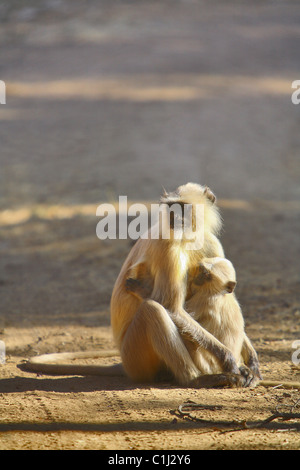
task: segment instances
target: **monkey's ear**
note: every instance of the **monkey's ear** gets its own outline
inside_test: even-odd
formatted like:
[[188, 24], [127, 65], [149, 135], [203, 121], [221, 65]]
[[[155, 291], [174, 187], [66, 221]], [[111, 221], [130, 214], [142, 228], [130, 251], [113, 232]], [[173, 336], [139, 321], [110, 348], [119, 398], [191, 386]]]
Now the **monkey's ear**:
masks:
[[163, 198], [167, 198], [169, 194], [168, 193], [164, 187], [162, 185], [163, 192], [161, 197]]
[[233, 281], [228, 281], [225, 287], [225, 288], [228, 293], [232, 293], [234, 290], [237, 283]]
[[209, 187], [206, 186], [204, 191], [204, 195], [214, 204], [216, 200], [216, 197]]

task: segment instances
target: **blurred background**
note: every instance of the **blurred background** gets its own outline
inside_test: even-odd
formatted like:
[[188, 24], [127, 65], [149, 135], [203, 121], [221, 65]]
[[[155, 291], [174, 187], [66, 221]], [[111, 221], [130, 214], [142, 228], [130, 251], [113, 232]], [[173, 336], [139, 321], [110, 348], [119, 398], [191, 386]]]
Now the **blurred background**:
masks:
[[127, 195], [130, 201], [157, 201], [164, 187], [169, 191], [188, 181], [209, 185], [217, 195], [224, 220], [222, 239], [227, 255], [237, 266], [239, 283], [238, 292], [249, 318], [265, 321], [268, 313], [293, 316], [291, 321], [297, 331], [294, 314], [298, 312], [299, 217], [300, 173], [299, 157], [300, 141], [300, 105], [291, 104], [292, 81], [300, 79], [300, 7], [298, 1], [276, 1], [126, 0], [122, 1], [72, 0], [1, 0], [0, 5], [0, 38], [1, 48], [0, 79], [6, 82], [6, 105], [0, 105], [0, 277], [2, 326], [56, 324], [109, 325], [109, 301], [112, 288], [122, 263], [130, 248], [130, 241], [99, 241], [96, 237], [96, 208], [100, 203], [117, 201], [120, 195]]
[[[137, 386], [124, 378], [40, 377], [20, 371], [16, 365], [31, 355], [55, 352], [114, 348], [110, 325], [110, 298], [115, 281], [132, 244], [131, 240], [98, 240], [96, 209], [102, 202], [117, 203], [121, 194], [130, 202], [157, 202], [163, 187], [170, 191], [189, 181], [209, 185], [217, 196], [224, 223], [221, 239], [226, 254], [237, 270], [236, 294], [244, 312], [246, 331], [258, 353], [264, 379], [299, 381], [299, 369], [292, 362], [293, 344], [300, 339], [300, 295], [299, 270], [300, 248], [300, 105], [292, 104], [292, 82], [300, 79], [300, 0], [0, 0], [0, 79], [6, 83], [6, 104], [0, 104], [0, 347], [6, 346], [6, 363], [0, 365], [0, 448], [66, 448], [149, 449], [200, 448], [300, 448], [296, 434], [282, 433], [282, 422], [271, 431], [256, 430], [239, 433], [216, 433], [215, 429], [200, 431], [200, 423], [177, 422], [168, 410], [177, 408], [184, 396], [199, 401], [199, 391], [168, 386]], [[297, 396], [278, 389], [201, 392], [203, 403], [222, 403], [225, 420], [247, 423], [268, 416], [272, 405], [295, 406]]]
[[189, 180], [211, 185], [220, 198], [287, 200], [299, 197], [299, 108], [291, 103], [291, 82], [300, 78], [300, 2], [274, 1], [228, 1], [147, 1], [17, 0], [2, 1], [0, 8], [1, 18], [1, 79], [7, 83], [7, 105], [1, 107], [1, 208], [40, 203], [54, 204], [97, 203], [105, 199], [124, 194], [133, 199], [157, 199], [163, 186], [170, 190]]

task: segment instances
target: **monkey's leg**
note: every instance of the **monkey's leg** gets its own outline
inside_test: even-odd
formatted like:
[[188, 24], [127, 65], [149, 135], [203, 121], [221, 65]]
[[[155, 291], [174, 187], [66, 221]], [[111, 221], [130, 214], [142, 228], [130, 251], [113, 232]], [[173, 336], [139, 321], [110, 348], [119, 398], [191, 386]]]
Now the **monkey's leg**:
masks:
[[171, 318], [177, 327], [181, 335], [186, 339], [186, 338], [200, 348], [213, 355], [219, 364], [222, 372], [227, 373], [231, 373], [239, 375], [240, 371], [233, 355], [231, 351], [206, 330], [184, 310], [179, 311], [181, 312], [170, 313]]
[[212, 374], [204, 375], [200, 376], [193, 381], [189, 386], [196, 388], [211, 388], [228, 387], [232, 388], [241, 387], [245, 387], [246, 381], [243, 375], [226, 373], [222, 373], [220, 374]]
[[251, 382], [253, 376], [250, 371], [240, 368], [240, 374], [219, 372], [220, 368], [214, 356], [207, 351], [199, 347], [196, 343], [185, 336], [183, 339], [186, 346], [195, 364], [202, 373], [201, 375], [191, 382], [190, 386], [196, 388], [209, 388], [228, 387], [232, 388], [239, 387], [247, 387], [253, 384]]
[[172, 321], [167, 311], [158, 303], [152, 300], [147, 300], [142, 303], [135, 316], [128, 328], [124, 337], [121, 350], [122, 363], [127, 374], [133, 379], [137, 381], [150, 381], [154, 379], [162, 365], [166, 365], [172, 372], [179, 383], [183, 385], [187, 385], [197, 377], [200, 373], [194, 364], [186, 348], [176, 327]]

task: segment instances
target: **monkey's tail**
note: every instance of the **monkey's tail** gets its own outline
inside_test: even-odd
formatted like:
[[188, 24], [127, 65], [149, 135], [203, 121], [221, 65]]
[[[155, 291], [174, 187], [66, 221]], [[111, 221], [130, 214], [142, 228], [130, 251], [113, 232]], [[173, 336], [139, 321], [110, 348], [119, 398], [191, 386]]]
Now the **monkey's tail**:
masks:
[[32, 357], [25, 362], [17, 365], [20, 370], [27, 372], [32, 372], [50, 375], [60, 375], [64, 376], [68, 375], [91, 376], [126, 376], [125, 372], [121, 363], [105, 366], [78, 364], [62, 363], [59, 361], [69, 361], [67, 360], [106, 357], [119, 356], [119, 351], [115, 350], [107, 351], [96, 350], [94, 351], [85, 351], [66, 353], [60, 353], [46, 354]]
[[282, 382], [278, 381], [264, 380], [260, 380], [257, 385], [260, 385], [266, 387], [273, 387], [287, 389], [299, 389], [300, 391], [300, 382], [293, 382], [295, 381], [288, 382], [284, 381]]

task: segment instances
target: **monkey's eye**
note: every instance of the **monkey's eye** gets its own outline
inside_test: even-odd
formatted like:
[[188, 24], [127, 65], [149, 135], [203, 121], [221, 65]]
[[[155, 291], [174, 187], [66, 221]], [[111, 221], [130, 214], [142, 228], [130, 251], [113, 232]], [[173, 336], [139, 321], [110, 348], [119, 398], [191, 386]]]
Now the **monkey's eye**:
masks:
[[234, 291], [236, 284], [237, 283], [233, 281], [229, 281], [229, 283], [228, 281], [225, 287], [225, 289], [228, 293], [232, 293]]

